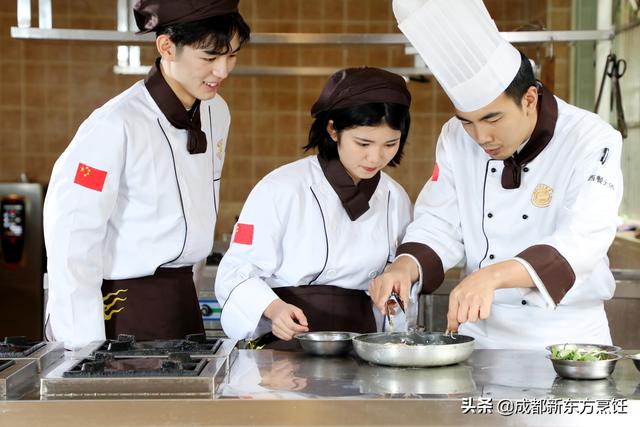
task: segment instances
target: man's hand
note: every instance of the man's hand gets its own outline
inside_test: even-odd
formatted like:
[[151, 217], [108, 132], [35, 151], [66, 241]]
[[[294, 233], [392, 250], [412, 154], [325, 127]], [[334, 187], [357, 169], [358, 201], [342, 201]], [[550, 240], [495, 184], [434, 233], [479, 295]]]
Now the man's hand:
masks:
[[272, 321], [272, 333], [277, 337], [283, 340], [287, 341], [291, 340], [294, 336], [308, 331], [308, 322], [302, 310], [295, 306], [287, 303], [280, 299], [275, 299], [265, 310], [263, 315]]
[[411, 284], [418, 279], [419, 274], [417, 265], [411, 257], [404, 256], [399, 258], [390, 265], [386, 267], [384, 273], [374, 279], [369, 285], [368, 289], [372, 300], [375, 306], [384, 314], [386, 314], [387, 306], [387, 301], [393, 290], [398, 293], [404, 305], [405, 311], [408, 309]]
[[460, 324], [468, 321], [473, 322], [487, 319], [490, 315], [495, 290], [502, 288], [518, 288], [535, 287], [534, 283], [524, 266], [515, 260], [509, 260], [491, 265], [472, 273], [463, 280], [451, 291], [449, 299], [449, 308], [447, 316], [447, 331], [457, 331]]

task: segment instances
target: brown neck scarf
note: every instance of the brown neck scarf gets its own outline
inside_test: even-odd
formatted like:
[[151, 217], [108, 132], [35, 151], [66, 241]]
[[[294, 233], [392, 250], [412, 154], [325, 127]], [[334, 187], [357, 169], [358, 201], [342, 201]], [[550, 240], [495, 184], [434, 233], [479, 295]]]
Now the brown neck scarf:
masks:
[[207, 142], [205, 133], [201, 130], [200, 109], [200, 100], [197, 98], [189, 111], [185, 109], [182, 103], [168, 84], [162, 75], [160, 64], [160, 58], [157, 58], [154, 64], [145, 79], [145, 85], [150, 94], [160, 109], [171, 124], [178, 129], [184, 129], [188, 130], [187, 148], [190, 154], [205, 153], [207, 148]]
[[318, 155], [317, 157], [324, 174], [341, 201], [343, 206], [349, 217], [353, 222], [361, 216], [369, 209], [369, 201], [376, 189], [380, 179], [381, 173], [379, 170], [371, 179], [363, 179], [355, 186], [353, 180], [339, 160], [340, 159], [327, 160]]
[[515, 189], [520, 187], [521, 182], [522, 168], [528, 163], [537, 157], [548, 144], [553, 136], [557, 120], [558, 114], [557, 102], [553, 94], [543, 86], [539, 84], [538, 97], [538, 112], [537, 121], [531, 136], [529, 140], [520, 152], [516, 152], [513, 156], [504, 161], [504, 167], [501, 179], [502, 185], [504, 189]]

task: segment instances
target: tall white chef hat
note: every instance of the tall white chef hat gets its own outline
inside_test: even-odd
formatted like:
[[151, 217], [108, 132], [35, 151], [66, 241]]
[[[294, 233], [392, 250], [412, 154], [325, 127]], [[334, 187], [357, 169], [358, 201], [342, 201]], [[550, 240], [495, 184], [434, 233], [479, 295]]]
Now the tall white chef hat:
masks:
[[456, 109], [463, 112], [475, 111], [487, 105], [498, 97], [509, 85], [518, 72], [521, 62], [521, 54], [500, 35], [482, 0], [393, 0], [393, 9], [400, 29], [416, 49], [446, 92]]

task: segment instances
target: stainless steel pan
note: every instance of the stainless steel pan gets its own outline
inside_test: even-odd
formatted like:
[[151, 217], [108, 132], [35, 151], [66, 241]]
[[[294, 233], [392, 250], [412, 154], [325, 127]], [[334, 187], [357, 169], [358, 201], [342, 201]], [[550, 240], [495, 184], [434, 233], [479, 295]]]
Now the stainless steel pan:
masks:
[[358, 356], [367, 361], [382, 365], [406, 367], [429, 367], [450, 365], [461, 362], [469, 358], [474, 348], [474, 339], [468, 336], [456, 334], [452, 336], [447, 334], [434, 332], [415, 332], [380, 333], [364, 334], [353, 338], [353, 345]]

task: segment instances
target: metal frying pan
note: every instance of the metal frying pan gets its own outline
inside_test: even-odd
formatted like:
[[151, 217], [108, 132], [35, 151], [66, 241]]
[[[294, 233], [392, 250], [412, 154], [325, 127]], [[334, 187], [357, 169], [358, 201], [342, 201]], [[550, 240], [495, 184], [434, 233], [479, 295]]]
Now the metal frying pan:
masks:
[[362, 334], [353, 338], [353, 345], [356, 352], [359, 357], [372, 363], [391, 366], [412, 367], [429, 367], [450, 365], [461, 362], [469, 358], [474, 348], [474, 338], [464, 335], [451, 335], [435, 332], [427, 332], [411, 331], [413, 332], [381, 333]]

